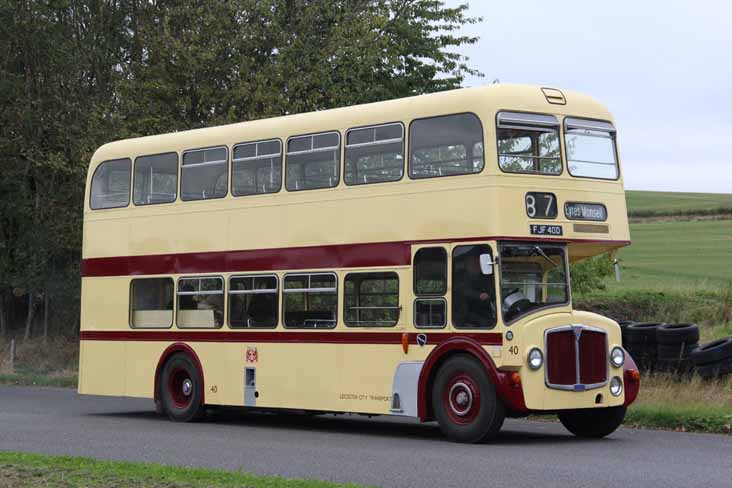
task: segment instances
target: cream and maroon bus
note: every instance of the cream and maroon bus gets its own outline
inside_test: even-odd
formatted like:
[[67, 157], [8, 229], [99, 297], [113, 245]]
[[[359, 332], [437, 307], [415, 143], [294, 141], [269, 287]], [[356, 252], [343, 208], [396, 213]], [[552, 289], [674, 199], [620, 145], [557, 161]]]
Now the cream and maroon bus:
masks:
[[89, 168], [84, 213], [79, 393], [149, 398], [174, 421], [199, 420], [209, 407], [222, 406], [391, 415], [437, 421], [448, 439], [473, 443], [496, 435], [505, 418], [552, 412], [575, 435], [600, 437], [615, 431], [640, 388], [637, 367], [623, 349], [618, 323], [596, 314], [572, 310], [569, 264], [629, 245], [629, 228], [613, 118], [603, 105], [583, 94], [533, 86], [497, 84], [363, 105], [114, 142], [97, 149]]

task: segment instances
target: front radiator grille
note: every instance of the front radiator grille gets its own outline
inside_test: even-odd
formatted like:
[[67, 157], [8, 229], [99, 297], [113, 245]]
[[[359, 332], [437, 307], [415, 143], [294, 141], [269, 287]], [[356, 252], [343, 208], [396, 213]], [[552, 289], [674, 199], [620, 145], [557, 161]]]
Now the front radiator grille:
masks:
[[575, 325], [553, 329], [546, 332], [545, 340], [546, 360], [546, 382], [548, 386], [554, 388], [575, 390], [580, 391], [601, 386], [607, 382], [608, 368], [607, 336], [604, 331], [584, 326]]

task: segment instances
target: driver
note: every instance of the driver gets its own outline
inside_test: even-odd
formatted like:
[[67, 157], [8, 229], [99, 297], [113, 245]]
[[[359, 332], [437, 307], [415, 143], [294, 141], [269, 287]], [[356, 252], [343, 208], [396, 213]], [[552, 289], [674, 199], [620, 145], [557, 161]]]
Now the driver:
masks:
[[495, 321], [496, 313], [494, 299], [494, 286], [490, 276], [483, 275], [480, 266], [479, 254], [475, 253], [471, 253], [466, 260], [466, 272], [462, 280], [460, 280], [455, 284], [457, 293], [462, 297], [463, 313], [463, 324], [471, 326], [484, 327], [492, 325]]

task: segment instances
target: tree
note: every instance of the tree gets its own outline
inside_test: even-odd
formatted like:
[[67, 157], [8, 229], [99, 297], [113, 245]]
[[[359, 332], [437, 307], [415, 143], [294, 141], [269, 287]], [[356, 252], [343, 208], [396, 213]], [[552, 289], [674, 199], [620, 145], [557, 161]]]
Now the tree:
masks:
[[[479, 21], [466, 16], [467, 5], [448, 9], [440, 0], [241, 0], [0, 0], [0, 155], [0, 297], [23, 291], [27, 297], [26, 334], [30, 336], [39, 299], [64, 329], [63, 321], [75, 324], [78, 311], [82, 211], [86, 169], [94, 149], [111, 140], [409, 96], [459, 87], [465, 74], [477, 74], [453, 48], [476, 42], [476, 38], [457, 34], [462, 26]], [[0, 330], [18, 326], [5, 320], [5, 300], [0, 300]]]

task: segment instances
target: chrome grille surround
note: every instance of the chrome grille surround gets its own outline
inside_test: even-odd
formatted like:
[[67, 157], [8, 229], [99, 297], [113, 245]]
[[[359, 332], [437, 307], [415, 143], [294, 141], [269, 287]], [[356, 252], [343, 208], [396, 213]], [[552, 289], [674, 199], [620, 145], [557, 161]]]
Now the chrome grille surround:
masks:
[[[587, 384], [580, 383], [581, 367], [579, 341], [579, 337], [583, 331], [590, 331], [602, 333], [605, 339], [604, 344], [606, 354], [609, 354], [608, 349], [608, 342], [607, 331], [598, 328], [580, 324], [571, 324], [571, 325], [556, 327], [544, 331], [544, 342], [545, 360], [544, 365], [545, 379], [545, 383], [548, 388], [570, 391], [585, 391], [599, 388], [609, 384], [610, 369], [609, 360], [606, 361], [605, 368], [605, 381], [597, 383]], [[575, 384], [554, 384], [549, 381], [549, 362], [548, 337], [551, 333], [573, 331], [575, 338], [574, 344], [575, 350]]]

